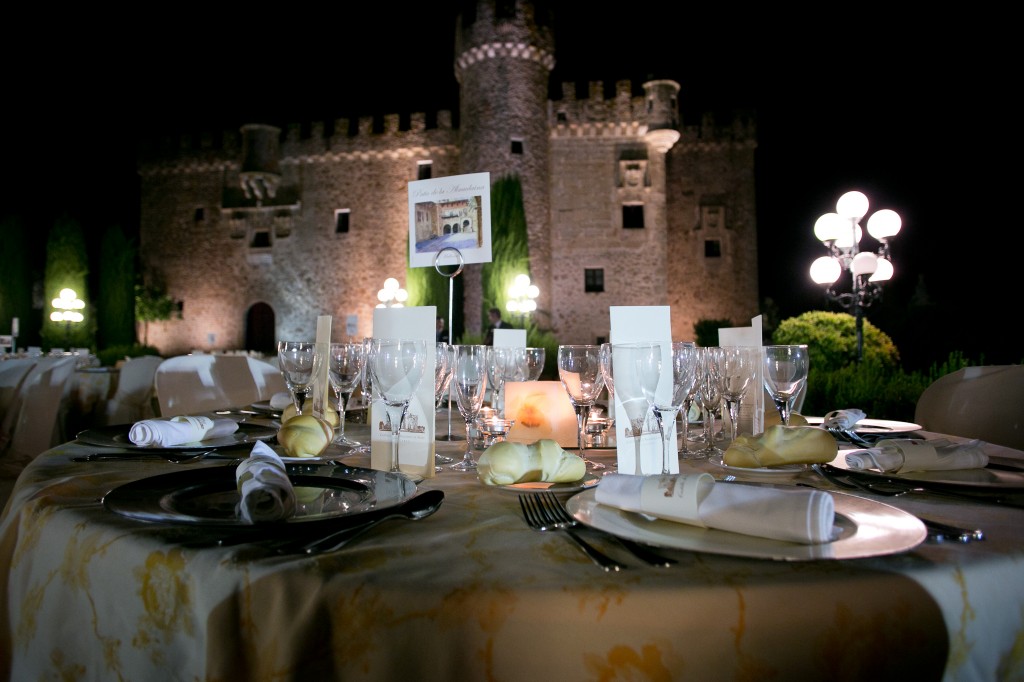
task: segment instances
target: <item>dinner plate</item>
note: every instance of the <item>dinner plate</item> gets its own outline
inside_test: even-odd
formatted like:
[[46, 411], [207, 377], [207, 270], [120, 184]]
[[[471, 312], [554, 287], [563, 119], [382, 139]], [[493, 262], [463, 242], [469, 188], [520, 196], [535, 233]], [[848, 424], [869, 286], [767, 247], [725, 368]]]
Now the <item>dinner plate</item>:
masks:
[[491, 486], [502, 490], [519, 493], [530, 493], [551, 492], [556, 494], [565, 493], [573, 493], [592, 488], [598, 485], [601, 479], [601, 475], [589, 474], [576, 481], [570, 482], [527, 482], [496, 486]]
[[[865, 418], [857, 422], [853, 427], [853, 431], [857, 433], [864, 434], [880, 435], [887, 434], [900, 434], [918, 431], [924, 429], [921, 425], [908, 422], [877, 419], [869, 419]], [[814, 426], [821, 426], [824, 420], [823, 417], [805, 417], [809, 425]]]
[[156, 450], [206, 450], [233, 447], [270, 439], [277, 435], [277, 428], [240, 422], [236, 431], [226, 436], [200, 441], [160, 447], [136, 445], [128, 438], [132, 424], [124, 424], [88, 429], [77, 434], [76, 438], [78, 442], [92, 445], [125, 449]]
[[252, 403], [249, 407], [255, 412], [280, 417], [282, 410], [271, 407], [269, 400]]
[[773, 467], [739, 467], [727, 465], [723, 462], [719, 462], [715, 460], [709, 460], [709, 463], [723, 470], [735, 475], [748, 475], [791, 476], [807, 470], [807, 467], [802, 464], [795, 464], [781, 465]]
[[[866, 469], [852, 469], [847, 465], [845, 457], [846, 452], [840, 452], [836, 459], [831, 462], [832, 466], [880, 482], [887, 480], [896, 480], [911, 483], [984, 489], [1024, 490], [1024, 469], [1014, 469], [1014, 461], [1009, 458], [990, 457], [989, 466], [982, 468], [896, 473], [887, 473]], [[1015, 466], [1022, 466], [1018, 461]]]
[[837, 540], [827, 543], [806, 545], [693, 526], [651, 517], [601, 504], [596, 501], [596, 490], [586, 490], [570, 498], [566, 505], [569, 513], [581, 523], [617, 536], [660, 547], [706, 553], [783, 561], [836, 560], [880, 556], [907, 551], [922, 543], [927, 538], [927, 529], [917, 517], [894, 507], [865, 498], [839, 493], [831, 493], [835, 501], [836, 523], [841, 532]]
[[104, 507], [117, 514], [140, 521], [212, 526], [226, 526], [255, 529], [266, 529], [268, 525], [284, 524], [287, 528], [330, 520], [333, 529], [340, 517], [356, 517], [363, 512], [390, 507], [401, 503], [416, 493], [416, 485], [404, 475], [369, 469], [329, 465], [287, 465], [290, 479], [294, 487], [299, 504], [295, 516], [273, 523], [247, 524], [237, 516], [235, 508], [239, 500], [236, 484], [234, 466], [225, 466], [194, 468], [141, 479], [116, 487], [103, 498]]

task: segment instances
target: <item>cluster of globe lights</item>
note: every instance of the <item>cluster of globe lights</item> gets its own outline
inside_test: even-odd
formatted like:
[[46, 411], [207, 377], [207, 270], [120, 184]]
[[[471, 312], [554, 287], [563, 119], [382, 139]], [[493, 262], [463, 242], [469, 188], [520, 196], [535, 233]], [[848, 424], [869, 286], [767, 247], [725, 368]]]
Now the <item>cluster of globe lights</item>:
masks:
[[55, 309], [50, 316], [51, 321], [57, 322], [76, 323], [84, 321], [84, 314], [78, 311], [85, 308], [85, 302], [78, 298], [76, 292], [69, 288], [65, 288], [60, 291], [58, 298], [54, 298], [51, 303], [52, 307]]
[[404, 307], [404, 303], [408, 298], [408, 292], [403, 288], [401, 288], [397, 279], [388, 277], [385, 281], [384, 287], [378, 291], [377, 297], [380, 302], [376, 306], [377, 308], [392, 307]]
[[531, 283], [530, 277], [525, 274], [520, 274], [515, 277], [512, 285], [508, 288], [509, 299], [506, 303], [506, 308], [508, 312], [526, 315], [533, 312], [537, 309], [537, 304], [535, 299], [539, 296], [539, 288]]

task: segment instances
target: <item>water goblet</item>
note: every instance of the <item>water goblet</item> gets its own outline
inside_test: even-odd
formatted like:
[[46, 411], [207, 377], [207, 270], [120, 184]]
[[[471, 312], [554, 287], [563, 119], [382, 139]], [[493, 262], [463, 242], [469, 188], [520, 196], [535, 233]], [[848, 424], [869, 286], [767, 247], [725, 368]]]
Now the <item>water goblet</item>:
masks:
[[794, 402], [806, 383], [809, 366], [808, 345], [796, 344], [798, 345], [772, 345], [764, 347], [763, 366], [763, 382], [779, 413], [783, 424], [788, 427]]
[[738, 435], [738, 424], [740, 404], [745, 397], [756, 374], [757, 364], [760, 358], [760, 349], [755, 347], [729, 346], [722, 348], [721, 365], [722, 388], [721, 393], [726, 405], [730, 419], [730, 442], [735, 441]]
[[584, 446], [586, 423], [590, 410], [603, 390], [604, 384], [600, 360], [600, 347], [596, 345], [559, 345], [557, 352], [557, 363], [560, 380], [567, 393], [576, 413], [578, 429], [578, 455], [593, 469], [605, 469], [605, 464], [588, 460], [584, 454]]
[[477, 464], [472, 455], [472, 444], [471, 429], [481, 409], [488, 382], [488, 345], [454, 345], [451, 385], [456, 397], [458, 408], [466, 424], [466, 448], [462, 460], [450, 466], [451, 470], [470, 471], [477, 469]]
[[635, 474], [642, 475], [641, 449], [644, 427], [654, 405], [655, 395], [660, 377], [662, 361], [661, 345], [656, 343], [612, 344], [612, 352], [615, 389], [630, 426], [630, 432], [635, 444]]
[[345, 416], [347, 407], [361, 375], [364, 363], [363, 348], [362, 343], [332, 343], [329, 348], [328, 361], [328, 377], [337, 402], [337, 410], [339, 418], [339, 426], [333, 442], [352, 447], [359, 447], [362, 443], [345, 435]]
[[[696, 380], [698, 361], [698, 352], [694, 343], [687, 341], [672, 342], [671, 363], [671, 393], [667, 401], [655, 401], [653, 408], [662, 440], [662, 474], [671, 474], [669, 463], [670, 441], [677, 416], [692, 392]], [[683, 442], [685, 447], [687, 432], [688, 417], [684, 416], [683, 429]]]
[[526, 369], [527, 373], [525, 381], [538, 381], [544, 369], [546, 352], [544, 347], [526, 347]]
[[426, 362], [426, 342], [421, 340], [386, 338], [374, 338], [371, 343], [368, 361], [374, 389], [385, 404], [391, 428], [392, 442], [390, 472], [400, 472], [399, 448], [401, 427], [412, 397], [415, 393], [422, 378]]
[[315, 342], [279, 341], [278, 346], [278, 354], [280, 370], [290, 393], [297, 414], [302, 414], [306, 399], [312, 389], [316, 375], [316, 364], [320, 357], [316, 352], [316, 346]]

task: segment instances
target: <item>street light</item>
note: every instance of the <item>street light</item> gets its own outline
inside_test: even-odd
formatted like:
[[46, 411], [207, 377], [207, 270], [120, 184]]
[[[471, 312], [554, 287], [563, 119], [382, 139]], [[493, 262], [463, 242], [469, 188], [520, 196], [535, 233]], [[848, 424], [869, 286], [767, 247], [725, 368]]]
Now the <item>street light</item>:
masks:
[[506, 304], [506, 309], [511, 313], [519, 313], [525, 323], [526, 316], [537, 309], [536, 299], [540, 292], [538, 287], [532, 284], [529, 276], [525, 274], [520, 274], [515, 277], [513, 284], [508, 289], [509, 299]]
[[55, 309], [50, 316], [51, 321], [58, 322], [65, 321], [66, 339], [65, 347], [70, 347], [70, 327], [72, 323], [79, 323], [84, 321], [84, 315], [80, 312], [85, 306], [85, 302], [78, 298], [76, 292], [69, 288], [65, 288], [60, 291], [58, 298], [52, 300], [51, 305]]
[[377, 297], [380, 302], [376, 307], [379, 308], [404, 307], [404, 303], [408, 298], [408, 293], [405, 289], [400, 287], [399, 282], [394, 278], [387, 278], [384, 283], [384, 287], [378, 291]]
[[[856, 321], [857, 363], [863, 358], [863, 310], [880, 297], [882, 283], [892, 278], [894, 271], [889, 252], [889, 240], [900, 232], [901, 220], [897, 213], [889, 209], [882, 209], [871, 215], [867, 223], [867, 230], [880, 244], [877, 253], [860, 250], [860, 242], [863, 232], [859, 222], [867, 212], [869, 203], [866, 196], [858, 191], [850, 191], [841, 196], [836, 205], [836, 212], [822, 215], [815, 223], [814, 233], [829, 251], [829, 255], [818, 258], [811, 264], [810, 275], [813, 281], [826, 286], [826, 296], [846, 309], [852, 309]], [[851, 291], [839, 292], [836, 285], [845, 271], [849, 273]]]

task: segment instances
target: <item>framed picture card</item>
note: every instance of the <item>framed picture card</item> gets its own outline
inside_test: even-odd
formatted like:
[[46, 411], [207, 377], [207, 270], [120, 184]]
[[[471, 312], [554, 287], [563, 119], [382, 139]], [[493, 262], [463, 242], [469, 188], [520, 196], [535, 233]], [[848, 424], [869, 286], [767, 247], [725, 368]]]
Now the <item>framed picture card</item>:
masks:
[[435, 265], [457, 265], [461, 263], [483, 263], [492, 261], [491, 242], [490, 174], [485, 172], [409, 182], [408, 188], [409, 216], [409, 267], [431, 267]]

